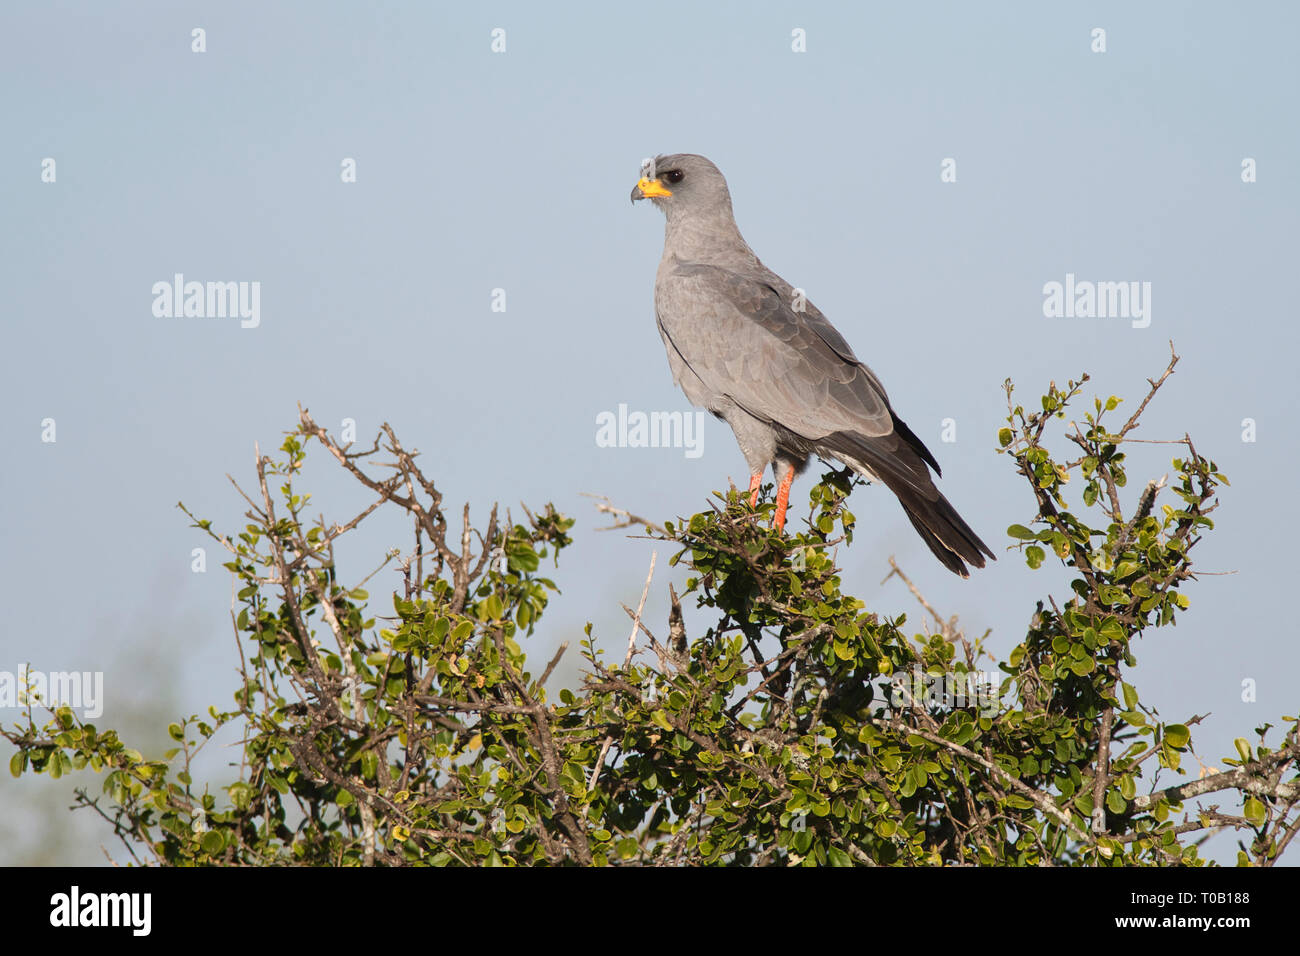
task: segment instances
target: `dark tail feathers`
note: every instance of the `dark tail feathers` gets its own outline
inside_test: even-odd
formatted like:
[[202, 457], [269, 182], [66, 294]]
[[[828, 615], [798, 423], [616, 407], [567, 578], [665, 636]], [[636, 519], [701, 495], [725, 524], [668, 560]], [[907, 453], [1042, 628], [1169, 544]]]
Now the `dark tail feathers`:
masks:
[[[945, 567], [964, 578], [969, 576], [967, 563], [979, 569], [986, 565], [985, 557], [996, 560], [992, 552], [937, 489], [930, 477], [927, 464], [934, 464], [933, 457], [909, 430], [905, 436], [898, 430], [893, 434], [877, 438], [837, 432], [823, 440], [823, 447], [871, 480], [879, 480], [895, 493], [909, 519], [928, 547]], [[913, 446], [913, 442], [920, 447], [922, 454]]]

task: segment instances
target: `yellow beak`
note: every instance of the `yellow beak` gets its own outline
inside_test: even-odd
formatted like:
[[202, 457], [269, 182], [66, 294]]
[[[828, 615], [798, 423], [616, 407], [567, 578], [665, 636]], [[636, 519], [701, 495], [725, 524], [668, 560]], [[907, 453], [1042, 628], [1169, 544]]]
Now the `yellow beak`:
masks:
[[642, 177], [633, 189], [633, 199], [669, 197], [673, 194], [665, 187], [659, 179], [651, 179]]

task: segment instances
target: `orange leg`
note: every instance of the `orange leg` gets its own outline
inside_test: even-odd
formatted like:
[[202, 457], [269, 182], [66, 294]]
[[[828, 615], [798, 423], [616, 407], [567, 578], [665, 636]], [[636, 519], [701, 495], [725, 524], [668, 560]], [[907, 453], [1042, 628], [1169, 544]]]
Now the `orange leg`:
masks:
[[786, 514], [788, 506], [788, 498], [795, 472], [794, 468], [789, 468], [781, 479], [778, 487], [774, 525], [779, 530], [783, 530], [786, 519]]
[[749, 491], [751, 492], [750, 501], [751, 508], [756, 507], [757, 505], [762, 476], [761, 472], [752, 476]]

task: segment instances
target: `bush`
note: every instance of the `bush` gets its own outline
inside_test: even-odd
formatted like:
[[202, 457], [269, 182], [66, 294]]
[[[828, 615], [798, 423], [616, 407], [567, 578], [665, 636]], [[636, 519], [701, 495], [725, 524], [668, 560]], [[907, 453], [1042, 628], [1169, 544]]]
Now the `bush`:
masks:
[[[1033, 489], [1027, 523], [1007, 530], [1031, 570], [1058, 560], [1072, 575], [1069, 595], [1040, 601], [1026, 637], [1001, 664], [923, 601], [936, 629], [909, 635], [904, 614], [884, 615], [843, 591], [833, 550], [854, 536], [846, 499], [858, 478], [831, 471], [811, 490], [808, 531], [786, 535], [767, 528], [733, 488], [686, 522], [661, 525], [603, 506], [673, 548], [691, 572], [685, 592], [715, 623], [700, 635], [687, 635], [677, 594], [664, 640], [632, 609], [632, 640], [620, 664], [607, 663], [587, 627], [584, 682], [553, 696], [544, 688], [566, 646], [538, 671], [524, 653], [556, 585], [541, 570], [569, 544], [572, 522], [547, 505], [518, 522], [493, 510], [484, 526], [452, 525], [440, 493], [387, 425], [368, 451], [342, 447], [304, 411], [275, 459], [259, 456], [246, 529], [228, 536], [195, 519], [231, 556], [226, 566], [238, 580], [236, 621], [242, 677], [233, 708], [171, 724], [177, 748], [153, 761], [64, 708], [3, 734], [17, 747], [10, 769], [58, 775], [88, 765], [104, 775], [103, 799], [81, 791], [79, 801], [103, 814], [138, 861], [171, 865], [876, 864], [1197, 865], [1196, 831], [1228, 827], [1243, 834], [1239, 863], [1272, 866], [1300, 827], [1295, 718], [1278, 746], [1240, 738], [1226, 770], [1179, 782], [1197, 718], [1167, 724], [1142, 704], [1135, 685], [1136, 638], [1187, 613], [1192, 551], [1210, 529], [1223, 474], [1184, 437], [1171, 481], [1128, 491], [1123, 448], [1177, 361], [1176, 355], [1129, 420], [1111, 427], [1119, 399], [1098, 400], [1065, 438], [1077, 449], [1067, 461], [1044, 444], [1088, 379], [1049, 389], [1037, 411], [1015, 404], [1012, 384], [998, 450]], [[403, 510], [416, 528], [414, 550], [390, 553], [405, 581], [381, 623], [366, 591], [337, 580], [335, 544], [382, 508]], [[341, 525], [307, 520], [308, 497], [294, 487], [313, 441], [374, 496], [368, 507]], [[232, 723], [243, 733], [239, 778], [217, 789], [192, 781], [190, 761], [215, 734]], [[1226, 793], [1234, 812], [1188, 807], [1187, 800]]]

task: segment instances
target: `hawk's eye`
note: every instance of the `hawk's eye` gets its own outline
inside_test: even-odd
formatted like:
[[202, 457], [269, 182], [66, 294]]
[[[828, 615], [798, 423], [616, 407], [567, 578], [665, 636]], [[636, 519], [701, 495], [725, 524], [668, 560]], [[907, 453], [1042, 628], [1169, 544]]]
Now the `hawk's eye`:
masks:
[[663, 178], [670, 184], [678, 184], [684, 179], [684, 173], [680, 170], [673, 169], [668, 171], [663, 174]]

